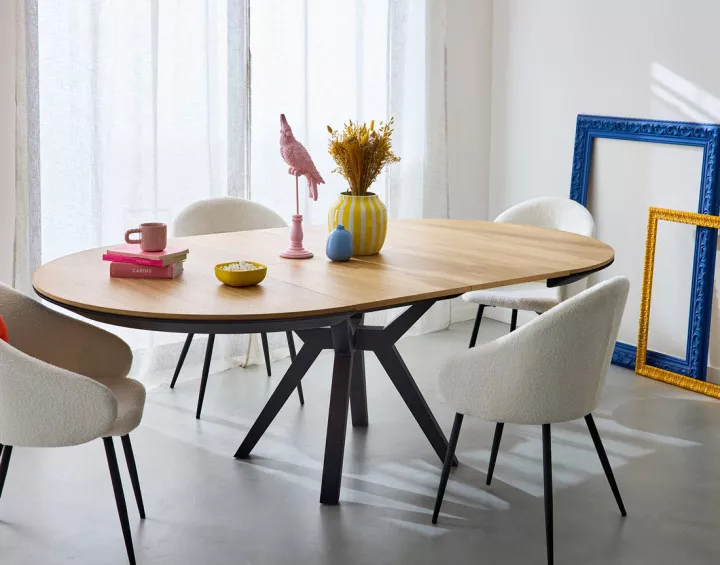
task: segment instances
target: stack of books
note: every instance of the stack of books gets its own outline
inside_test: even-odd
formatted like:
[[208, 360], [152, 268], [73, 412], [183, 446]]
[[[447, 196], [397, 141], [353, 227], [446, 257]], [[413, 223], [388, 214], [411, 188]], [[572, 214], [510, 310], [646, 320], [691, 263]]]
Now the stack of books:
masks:
[[138, 244], [127, 244], [108, 249], [102, 259], [110, 262], [110, 276], [122, 278], [147, 278], [170, 279], [178, 277], [183, 271], [183, 263], [189, 252], [188, 248], [167, 247], [164, 251], [155, 252], [143, 251]]

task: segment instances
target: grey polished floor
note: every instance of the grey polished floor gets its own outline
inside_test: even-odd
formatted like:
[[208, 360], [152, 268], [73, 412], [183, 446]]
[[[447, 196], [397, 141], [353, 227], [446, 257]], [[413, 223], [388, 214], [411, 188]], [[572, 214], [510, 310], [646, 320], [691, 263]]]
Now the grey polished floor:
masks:
[[[148, 517], [143, 524], [138, 520], [126, 473], [124, 477], [138, 562], [174, 564], [430, 564], [449, 563], [528, 564], [545, 562], [540, 429], [507, 425], [492, 487], [484, 486], [493, 426], [466, 419], [457, 451], [462, 465], [452, 473], [439, 525], [429, 523], [441, 465], [374, 358], [367, 361], [370, 428], [348, 431], [343, 488], [339, 507], [322, 507], [318, 502], [329, 389], [330, 355], [324, 354], [304, 381], [306, 406], [302, 409], [293, 396], [248, 461], [235, 461], [232, 454], [280, 377], [266, 378], [262, 366], [211, 375], [202, 422], [193, 417], [199, 382], [185, 379], [173, 392], [163, 385], [150, 392], [144, 422], [133, 438]], [[720, 402], [652, 381], [613, 366], [596, 419], [630, 515], [621, 518], [582, 420], [553, 428], [556, 564], [718, 564], [720, 553]], [[83, 446], [56, 450], [16, 449], [0, 506], [0, 561], [3, 565], [72, 563], [127, 564], [101, 441]], [[461, 323], [444, 332], [403, 340], [399, 347], [447, 434], [454, 415], [436, 399], [434, 380], [442, 358], [466, 346], [470, 325]], [[507, 330], [507, 325], [484, 321], [481, 337], [486, 340]], [[286, 360], [273, 365], [278, 376], [288, 364]]]

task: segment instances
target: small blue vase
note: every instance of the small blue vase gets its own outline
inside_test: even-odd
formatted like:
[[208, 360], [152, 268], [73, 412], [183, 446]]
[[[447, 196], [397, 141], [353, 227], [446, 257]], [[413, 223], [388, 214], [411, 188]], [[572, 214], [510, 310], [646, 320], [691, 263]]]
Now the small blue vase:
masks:
[[343, 225], [338, 224], [334, 230], [328, 235], [326, 246], [326, 253], [329, 259], [333, 261], [347, 261], [353, 256], [353, 238], [351, 233], [345, 229]]

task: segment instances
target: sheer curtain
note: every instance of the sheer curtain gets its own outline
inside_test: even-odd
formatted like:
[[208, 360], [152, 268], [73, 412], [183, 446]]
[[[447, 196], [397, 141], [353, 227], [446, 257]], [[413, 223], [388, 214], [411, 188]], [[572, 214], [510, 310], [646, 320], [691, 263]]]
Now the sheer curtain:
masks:
[[[71, 1], [37, 0], [37, 65], [39, 100], [36, 119], [39, 131], [40, 165], [39, 189], [28, 191], [41, 226], [39, 241], [27, 245], [42, 262], [82, 249], [119, 243], [125, 230], [143, 221], [156, 220], [170, 223], [179, 210], [196, 200], [229, 194], [245, 197], [247, 126], [247, 6], [245, 0], [81, 0]], [[108, 328], [128, 340], [136, 353], [135, 372], [144, 376], [175, 365], [182, 336]], [[213, 369], [222, 369], [221, 358], [235, 365], [242, 359], [247, 338], [218, 338]], [[190, 361], [201, 359], [203, 346], [202, 338], [192, 348]], [[184, 374], [197, 377], [190, 368]]]
[[[342, 176], [329, 172], [335, 167], [327, 151], [327, 124], [339, 129], [349, 119], [365, 121], [395, 119], [394, 149], [402, 160], [380, 176], [373, 188], [387, 204], [391, 218], [447, 217], [446, 131], [445, 110], [445, 2], [437, 0], [359, 0], [339, 2], [335, 0], [255, 0], [251, 2], [250, 27], [252, 106], [252, 134], [250, 169], [250, 193], [253, 199], [274, 208], [288, 219], [293, 212], [294, 183], [280, 157], [278, 147], [279, 113], [285, 113], [296, 136], [309, 150], [326, 182], [319, 189], [318, 202], [312, 202], [303, 190], [301, 205], [305, 223], [325, 223], [329, 206], [347, 186]], [[435, 306], [418, 324], [424, 332], [445, 327], [449, 324], [449, 304]], [[383, 321], [383, 315], [374, 315], [376, 323]]]
[[32, 293], [31, 277], [34, 270], [41, 264], [40, 249], [40, 241], [42, 230], [40, 210], [40, 157], [39, 134], [38, 41], [38, 22], [37, 1], [17, 2], [16, 11], [16, 160], [15, 213], [13, 249], [13, 262], [12, 285], [28, 295]]
[[[392, 217], [445, 217], [447, 213], [445, 158], [444, 2], [416, 0], [174, 0], [17, 0], [23, 8], [22, 64], [18, 64], [18, 122], [28, 126], [18, 133], [19, 154], [25, 155], [24, 179], [19, 173], [18, 194], [23, 197], [16, 232], [16, 281], [28, 281], [33, 266], [77, 250], [119, 242], [125, 229], [152, 218], [170, 223], [177, 212], [192, 201], [228, 194], [253, 198], [290, 218], [293, 184], [278, 153], [279, 113], [285, 112], [299, 139], [308, 147], [325, 179], [318, 202], [302, 202], [308, 223], [324, 223], [329, 205], [345, 187], [327, 155], [327, 123], [337, 128], [349, 119], [396, 119], [395, 146], [403, 161], [379, 179], [375, 189], [387, 203]], [[126, 338], [136, 350], [141, 374], [172, 366], [177, 358], [179, 336], [108, 328]], [[242, 357], [246, 345], [242, 338], [218, 348], [216, 358]], [[442, 328], [450, 320], [444, 307], [427, 318], [426, 329]], [[202, 353], [200, 343], [193, 348], [198, 359]]]
[[[228, 57], [228, 2], [220, 0], [181, 0], [71, 1], [39, 0], [40, 133], [41, 161], [42, 258], [43, 262], [78, 249], [117, 242], [125, 229], [151, 217], [169, 222], [181, 208], [199, 199], [228, 194], [229, 68], [235, 61]], [[242, 182], [233, 185], [235, 192], [244, 192]], [[244, 34], [244, 27], [232, 30]]]
[[325, 179], [317, 202], [309, 202], [305, 193], [303, 203], [305, 221], [324, 224], [328, 207], [347, 186], [341, 175], [329, 173], [335, 167], [327, 151], [328, 134], [326, 124], [338, 128], [349, 119], [364, 121], [396, 119], [394, 147], [403, 160], [379, 178], [375, 188], [388, 206], [393, 217], [445, 216], [447, 212], [447, 189], [445, 175], [444, 29], [445, 14], [443, 2], [416, 0], [359, 0], [339, 2], [335, 0], [290, 1], [286, 0], [253, 0], [251, 4], [250, 27], [252, 103], [251, 194], [253, 198], [289, 217], [293, 212], [294, 183], [280, 157], [278, 148], [280, 112], [286, 114], [297, 138], [305, 144]]

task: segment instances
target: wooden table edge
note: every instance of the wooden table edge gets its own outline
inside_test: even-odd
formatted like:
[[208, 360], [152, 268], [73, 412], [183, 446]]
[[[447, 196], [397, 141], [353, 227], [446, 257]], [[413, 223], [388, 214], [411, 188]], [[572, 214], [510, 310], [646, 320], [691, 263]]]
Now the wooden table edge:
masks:
[[[90, 307], [86, 304], [61, 298], [38, 287], [33, 276], [33, 289], [37, 295], [55, 304], [82, 313], [117, 316], [136, 319], [155, 320], [159, 322], [168, 320], [194, 322], [232, 322], [275, 321], [303, 319], [337, 315], [367, 312], [405, 306], [426, 300], [450, 299], [471, 291], [495, 288], [503, 288], [493, 284], [461, 285], [452, 289], [427, 292], [395, 299], [368, 301], [350, 306], [343, 306], [282, 313], [239, 315], [235, 314], [221, 315], [194, 315], [167, 313], [160, 314], [138, 311], [133, 311], [104, 307]], [[601, 263], [583, 268], [563, 270], [537, 276], [519, 277], [508, 281], [504, 286], [555, 279], [595, 272], [603, 269], [614, 262], [614, 252], [611, 258]], [[318, 293], [335, 300], [339, 300], [330, 294]]]

